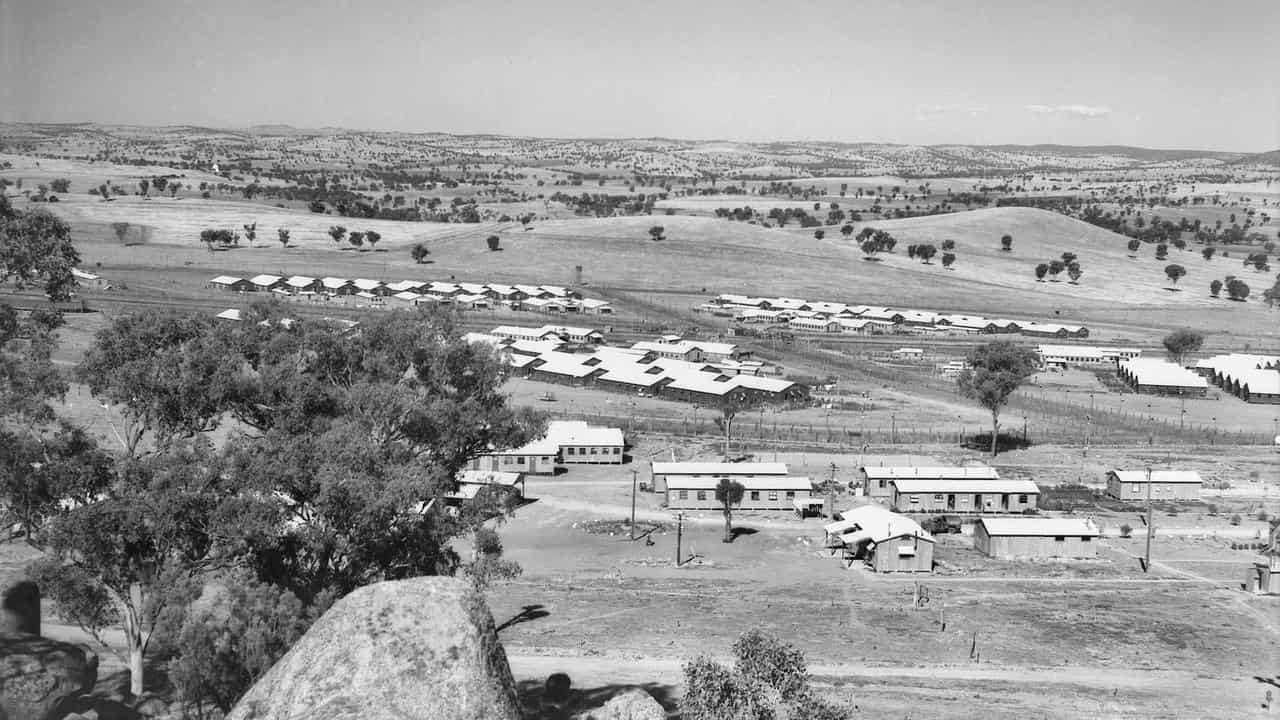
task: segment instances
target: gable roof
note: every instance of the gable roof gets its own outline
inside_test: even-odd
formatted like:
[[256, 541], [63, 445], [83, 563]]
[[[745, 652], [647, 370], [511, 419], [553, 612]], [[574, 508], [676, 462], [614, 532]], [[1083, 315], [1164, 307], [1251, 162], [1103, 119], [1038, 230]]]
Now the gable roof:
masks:
[[997, 469], [987, 466], [945, 467], [941, 466], [929, 467], [907, 466], [869, 466], [861, 468], [868, 479], [934, 479], [999, 480], [999, 475]]
[[[1151, 475], [1152, 483], [1173, 483], [1202, 484], [1203, 480], [1198, 471], [1172, 470], [1152, 470]], [[1139, 483], [1145, 483], [1147, 479], [1147, 474], [1145, 470], [1112, 470], [1109, 474], [1114, 475], [1120, 482]]]
[[786, 475], [788, 471], [786, 463], [736, 463], [714, 462], [695, 462], [652, 462], [652, 471], [654, 475], [731, 475], [735, 476], [746, 475]]
[[929, 493], [934, 492], [1019, 494], [1038, 495], [1040, 491], [1034, 482], [1028, 480], [944, 479], [894, 478], [890, 480], [900, 493]]

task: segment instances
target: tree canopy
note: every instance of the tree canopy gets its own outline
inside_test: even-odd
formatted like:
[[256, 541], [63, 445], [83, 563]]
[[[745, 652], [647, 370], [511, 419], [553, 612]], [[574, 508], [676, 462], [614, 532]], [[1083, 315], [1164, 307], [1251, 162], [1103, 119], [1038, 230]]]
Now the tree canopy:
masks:
[[42, 288], [49, 299], [56, 302], [69, 300], [77, 284], [72, 271], [80, 262], [80, 256], [70, 240], [70, 227], [65, 221], [42, 209], [23, 213], [12, 209], [6, 197], [0, 204], [0, 283], [12, 280], [19, 290], [34, 285]]
[[1035, 371], [1038, 361], [1036, 353], [1028, 347], [1007, 341], [994, 341], [977, 346], [967, 357], [968, 367], [958, 376], [958, 386], [963, 395], [976, 401], [992, 415], [991, 455], [996, 455], [1000, 412], [1010, 397]]
[[1187, 354], [1198, 351], [1202, 347], [1205, 337], [1202, 333], [1189, 329], [1179, 329], [1164, 337], [1162, 342], [1172, 361], [1181, 365]]

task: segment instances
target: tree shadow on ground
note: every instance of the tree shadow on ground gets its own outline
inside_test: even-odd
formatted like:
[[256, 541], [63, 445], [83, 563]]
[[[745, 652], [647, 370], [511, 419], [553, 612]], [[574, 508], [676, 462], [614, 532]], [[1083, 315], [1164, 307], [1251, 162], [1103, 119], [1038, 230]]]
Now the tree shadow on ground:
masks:
[[676, 687], [657, 683], [646, 683], [638, 685], [612, 684], [586, 688], [575, 688], [571, 690], [569, 700], [562, 708], [545, 701], [545, 690], [544, 681], [528, 680], [517, 683], [517, 692], [525, 711], [525, 720], [566, 720], [575, 715], [598, 709], [614, 697], [632, 689], [641, 689], [653, 697], [664, 709], [669, 717], [677, 717], [678, 705], [674, 698]]
[[1263, 684], [1270, 685], [1280, 688], [1280, 675], [1273, 677], [1266, 677], [1255, 674], [1254, 679], [1258, 682]]
[[[1025, 449], [1031, 447], [1034, 443], [1024, 439], [1021, 434], [1002, 433], [997, 436], [997, 452], [1005, 452], [1016, 449]], [[961, 446], [967, 449], [985, 451], [989, 452], [991, 445], [991, 432], [964, 436]]]
[[731, 533], [731, 539], [736, 541], [739, 536], [750, 536], [758, 533], [758, 529], [747, 527], [742, 527], [741, 526], [732, 528]]
[[505, 629], [518, 624], [531, 621], [549, 616], [550, 612], [546, 610], [544, 605], [540, 604], [524, 605], [521, 610], [513, 616], [496, 627], [496, 631], [500, 632]]

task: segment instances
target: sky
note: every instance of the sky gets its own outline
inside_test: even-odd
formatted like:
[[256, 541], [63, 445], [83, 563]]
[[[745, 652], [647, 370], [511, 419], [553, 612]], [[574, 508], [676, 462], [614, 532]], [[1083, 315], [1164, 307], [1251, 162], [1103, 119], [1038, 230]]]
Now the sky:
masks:
[[239, 127], [263, 124], [420, 132], [487, 133], [549, 137], [656, 137], [758, 141], [811, 140], [921, 144], [1110, 144], [1249, 152], [1280, 149], [1280, 0], [1042, 1], [1035, 0], [858, 2], [817, 0], [698, 0], [694, 2], [581, 0], [501, 1], [175, 0], [0, 0], [0, 121]]

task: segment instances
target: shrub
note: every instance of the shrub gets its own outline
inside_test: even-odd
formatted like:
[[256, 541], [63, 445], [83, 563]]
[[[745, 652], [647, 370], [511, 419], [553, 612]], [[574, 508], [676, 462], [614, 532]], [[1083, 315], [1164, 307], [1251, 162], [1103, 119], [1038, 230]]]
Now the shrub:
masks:
[[491, 235], [486, 238], [487, 247], [491, 251], [496, 251], [500, 249], [500, 238], [496, 235]]
[[1120, 525], [1119, 529], [1121, 537], [1125, 538], [1129, 538], [1132, 532], [1132, 528], [1129, 524], [1125, 523]]
[[1269, 513], [1264, 509], [1257, 512], [1256, 518], [1258, 521], [1265, 522], [1269, 521]]
[[1241, 524], [1242, 520], [1241, 516], [1238, 514], [1233, 514], [1229, 521], [1232, 526], [1238, 526]]

